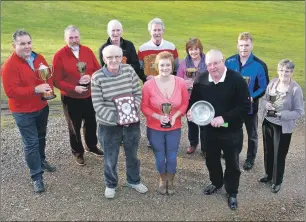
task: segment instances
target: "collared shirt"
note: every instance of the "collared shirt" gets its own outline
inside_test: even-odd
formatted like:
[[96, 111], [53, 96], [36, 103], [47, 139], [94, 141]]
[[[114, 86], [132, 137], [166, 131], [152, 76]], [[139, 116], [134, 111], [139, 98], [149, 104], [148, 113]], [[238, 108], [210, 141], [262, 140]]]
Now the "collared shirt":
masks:
[[32, 51], [30, 58], [26, 60], [29, 65], [32, 69], [33, 71], [34, 69], [34, 61], [35, 55]]
[[220, 82], [224, 82], [226, 75], [227, 69], [226, 66], [224, 72], [222, 76], [218, 82], [215, 82], [212, 77], [211, 78], [211, 74], [209, 72], [208, 81], [210, 82], [214, 82], [216, 84], [218, 84]]
[[[107, 66], [103, 66], [102, 71], [103, 69], [103, 74], [104, 72], [105, 76], [110, 77], [117, 76], [118, 74], [113, 73], [109, 71], [106, 67]], [[119, 72], [117, 73], [120, 73], [121, 65], [119, 67]]]
[[159, 45], [157, 45], [151, 40], [153, 39], [149, 40], [152, 42], [150, 43], [156, 47], [159, 47], [163, 45], [164, 41], [163, 38], [161, 41]]
[[73, 53], [76, 58], [79, 58], [79, 47], [73, 47], [75, 48], [71, 47], [69, 48], [71, 49]]

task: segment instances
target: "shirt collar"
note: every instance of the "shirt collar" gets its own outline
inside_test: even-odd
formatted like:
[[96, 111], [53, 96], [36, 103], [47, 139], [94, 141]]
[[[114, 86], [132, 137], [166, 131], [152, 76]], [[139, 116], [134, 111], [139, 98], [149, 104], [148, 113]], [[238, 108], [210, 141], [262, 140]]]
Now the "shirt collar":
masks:
[[164, 41], [162, 38], [160, 45], [157, 46], [152, 40], [153, 39], [150, 40], [152, 45], [156, 47], [159, 47], [163, 45]]
[[224, 74], [223, 72], [222, 76], [218, 82], [215, 82], [211, 76], [210, 72], [208, 76], [208, 81], [210, 82], [214, 82], [214, 84], [217, 84], [221, 82], [224, 82], [226, 75], [227, 69], [225, 66]]

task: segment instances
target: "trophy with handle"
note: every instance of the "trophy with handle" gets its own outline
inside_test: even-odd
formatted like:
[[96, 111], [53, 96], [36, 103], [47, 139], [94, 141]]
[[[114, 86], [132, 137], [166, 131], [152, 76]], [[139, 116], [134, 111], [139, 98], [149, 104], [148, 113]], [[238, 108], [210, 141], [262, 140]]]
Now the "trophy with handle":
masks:
[[[186, 75], [188, 80], [190, 81], [194, 81], [195, 76], [196, 78], [196, 72], [199, 70], [195, 68], [187, 68], [186, 71]], [[188, 87], [188, 89], [187, 89], [190, 94], [191, 92], [193, 87], [191, 86], [192, 87]]]
[[[77, 69], [81, 77], [85, 75], [86, 73], [86, 67], [87, 63], [85, 62], [79, 61], [76, 63]], [[83, 86], [87, 88], [89, 87], [89, 83], [85, 84], [80, 84], [80, 83], [77, 85]]]
[[[52, 65], [47, 66], [42, 63], [40, 63], [39, 68], [35, 70], [39, 80], [43, 80], [46, 84], [49, 78], [50, 79], [52, 76], [54, 72], [53, 67], [54, 66], [50, 66]], [[42, 93], [41, 98], [43, 100], [50, 100], [55, 98], [56, 96], [53, 91], [48, 91], [50, 92]]]
[[[161, 110], [165, 116], [169, 116], [170, 112], [171, 114], [172, 104], [170, 103], [162, 103], [160, 106]], [[171, 123], [169, 120], [169, 122], [165, 124], [161, 124], [161, 127], [164, 128], [171, 128]]]
[[[269, 100], [269, 101], [272, 105], [273, 107], [274, 105], [274, 104], [277, 98], [277, 94], [273, 92], [269, 92], [268, 96]], [[267, 116], [275, 117], [277, 116], [276, 114], [276, 110], [268, 110], [267, 112]]]
[[[246, 83], [247, 83], [248, 86], [248, 88], [251, 81], [251, 77], [247, 76], [242, 76]], [[249, 99], [250, 103], [250, 109], [248, 114], [253, 114], [253, 100], [252, 102], [250, 97]]]

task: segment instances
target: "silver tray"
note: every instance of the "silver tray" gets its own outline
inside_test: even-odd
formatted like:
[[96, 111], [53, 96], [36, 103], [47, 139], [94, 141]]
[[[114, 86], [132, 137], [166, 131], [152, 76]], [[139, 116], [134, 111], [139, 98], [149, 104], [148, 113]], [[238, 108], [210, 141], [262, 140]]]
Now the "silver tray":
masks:
[[213, 107], [209, 102], [202, 100], [203, 101], [199, 101], [193, 104], [190, 109], [192, 116], [192, 122], [193, 122], [198, 125], [203, 126], [207, 125], [211, 122], [215, 115], [215, 111]]

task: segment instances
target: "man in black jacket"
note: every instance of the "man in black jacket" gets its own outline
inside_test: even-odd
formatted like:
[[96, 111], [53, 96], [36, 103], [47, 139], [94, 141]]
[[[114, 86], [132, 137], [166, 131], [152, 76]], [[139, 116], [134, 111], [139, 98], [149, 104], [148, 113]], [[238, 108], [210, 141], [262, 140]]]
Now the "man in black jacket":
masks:
[[108, 24], [107, 32], [109, 36], [109, 37], [106, 42], [99, 49], [99, 57], [102, 68], [105, 64], [103, 60], [103, 56], [102, 51], [106, 46], [111, 45], [116, 45], [122, 48], [123, 52], [122, 63], [126, 64], [130, 64], [134, 69], [137, 74], [139, 75], [140, 66], [138, 57], [133, 43], [130, 41], [123, 39], [122, 36], [123, 31], [122, 24], [117, 20], [111, 20]]
[[[201, 139], [203, 144], [205, 140], [206, 150], [206, 164], [208, 169], [211, 182], [204, 190], [204, 194], [209, 195], [214, 193], [224, 185], [228, 196], [228, 204], [231, 209], [237, 209], [237, 196], [240, 176], [239, 159], [239, 153], [241, 152], [243, 143], [243, 132], [242, 128], [243, 122], [242, 116], [249, 111], [248, 96], [249, 98], [248, 86], [240, 74], [225, 67], [223, 55], [220, 51], [212, 49], [206, 55], [206, 59], [207, 71], [199, 75], [195, 81], [191, 95], [188, 110], [196, 101], [204, 100], [212, 104], [215, 110], [215, 116], [209, 125], [200, 127], [205, 129], [205, 133]], [[220, 158], [221, 150], [223, 150], [226, 166], [224, 177]], [[189, 109], [187, 115], [188, 119], [192, 121], [192, 115]], [[228, 127], [222, 127], [223, 123], [228, 123]]]

